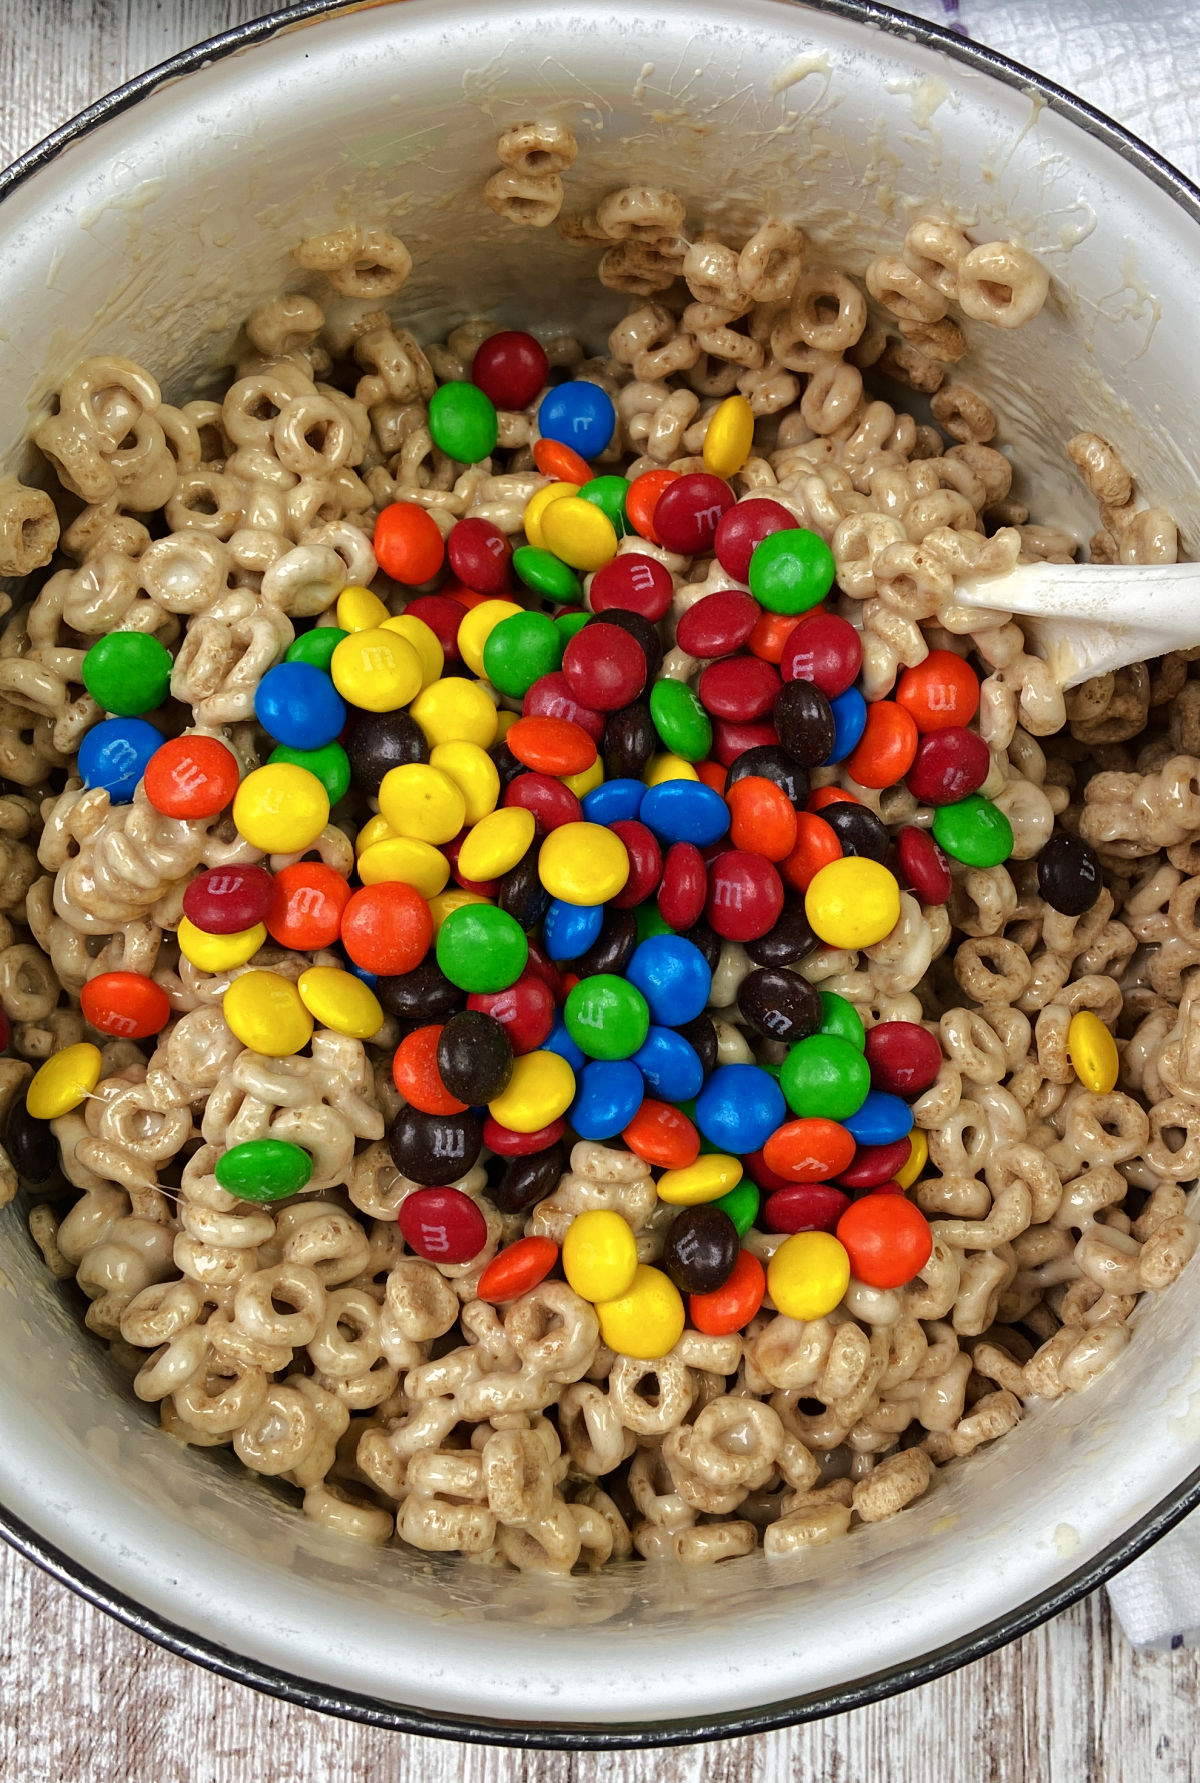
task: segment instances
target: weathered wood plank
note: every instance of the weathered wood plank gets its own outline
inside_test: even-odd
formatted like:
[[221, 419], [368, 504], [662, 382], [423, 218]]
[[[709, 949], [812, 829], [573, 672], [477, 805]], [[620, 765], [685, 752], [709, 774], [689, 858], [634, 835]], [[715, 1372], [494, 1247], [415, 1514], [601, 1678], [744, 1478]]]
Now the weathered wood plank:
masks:
[[611, 1755], [520, 1754], [381, 1733], [291, 1707], [211, 1676], [130, 1633], [6, 1551], [0, 1553], [0, 1661], [6, 1686], [0, 1700], [0, 1777], [22, 1783], [232, 1783], [320, 1783], [352, 1777], [391, 1783], [642, 1783], [793, 1783], [812, 1778], [837, 1783], [942, 1783], [947, 1776], [1004, 1783], [1185, 1783], [1192, 1778], [1200, 1724], [1200, 1668], [1193, 1653], [1139, 1654], [1112, 1632], [1104, 1597], [1095, 1597], [1019, 1643], [971, 1667], [904, 1697], [822, 1723], [758, 1738], [666, 1752]]

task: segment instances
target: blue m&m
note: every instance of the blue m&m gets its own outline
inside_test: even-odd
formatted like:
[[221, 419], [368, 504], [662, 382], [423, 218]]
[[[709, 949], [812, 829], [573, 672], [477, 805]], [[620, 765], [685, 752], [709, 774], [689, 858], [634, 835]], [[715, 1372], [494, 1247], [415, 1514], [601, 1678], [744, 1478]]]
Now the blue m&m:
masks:
[[601, 931], [605, 910], [604, 904], [574, 905], [552, 897], [543, 920], [543, 943], [550, 958], [556, 961], [570, 961], [584, 954], [596, 943]]
[[670, 1027], [679, 1026], [698, 1017], [707, 1006], [711, 985], [711, 972], [704, 956], [693, 942], [674, 934], [658, 934], [643, 940], [636, 949], [627, 968], [627, 977], [646, 999], [654, 1022]]
[[568, 1111], [567, 1119], [581, 1138], [601, 1140], [613, 1137], [629, 1124], [641, 1105], [644, 1095], [644, 1084], [641, 1072], [631, 1060], [596, 1060], [585, 1065], [577, 1077], [576, 1095]]
[[294, 661], [280, 663], [266, 672], [256, 689], [254, 707], [258, 722], [279, 743], [293, 749], [315, 750], [335, 741], [346, 725], [347, 709], [329, 674], [310, 663]]
[[668, 1102], [683, 1102], [697, 1095], [704, 1081], [704, 1067], [694, 1047], [673, 1029], [651, 1024], [646, 1040], [633, 1056], [633, 1061], [639, 1068], [651, 1093], [658, 1099]]
[[696, 1123], [704, 1137], [723, 1151], [743, 1155], [759, 1150], [771, 1135], [788, 1118], [785, 1097], [774, 1077], [761, 1067], [748, 1064], [732, 1064], [718, 1067], [707, 1080], [696, 1099]]
[[130, 803], [151, 757], [164, 743], [162, 732], [142, 718], [111, 718], [98, 723], [84, 736], [78, 750], [78, 770], [86, 787], [106, 790], [113, 804]]
[[572, 380], [551, 389], [543, 399], [538, 411], [538, 429], [543, 437], [569, 446], [583, 458], [590, 460], [602, 453], [612, 440], [616, 425], [616, 412], [608, 394], [598, 385], [586, 380]]
[[680, 841], [704, 847], [721, 839], [729, 830], [731, 815], [725, 800], [712, 788], [696, 780], [674, 779], [661, 782], [648, 790], [641, 803], [639, 818], [660, 839], [669, 843]]

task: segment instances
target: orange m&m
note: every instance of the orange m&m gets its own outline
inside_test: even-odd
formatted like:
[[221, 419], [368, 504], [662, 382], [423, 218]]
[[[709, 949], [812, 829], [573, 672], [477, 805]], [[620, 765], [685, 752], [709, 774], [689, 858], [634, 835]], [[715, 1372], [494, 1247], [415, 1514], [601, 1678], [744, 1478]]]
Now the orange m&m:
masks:
[[642, 537], [655, 544], [662, 544], [653, 523], [653, 515], [659, 499], [669, 484], [676, 480], [680, 473], [664, 468], [643, 473], [631, 481], [626, 496], [626, 515], [629, 522]]
[[485, 1268], [476, 1287], [476, 1298], [481, 1301], [498, 1304], [513, 1300], [528, 1292], [543, 1281], [558, 1260], [558, 1246], [548, 1237], [532, 1235], [518, 1240], [500, 1251]]
[[752, 1252], [742, 1249], [739, 1253], [732, 1272], [722, 1287], [708, 1293], [689, 1295], [688, 1305], [690, 1322], [698, 1330], [707, 1335], [727, 1335], [745, 1328], [759, 1311], [766, 1291], [766, 1275], [762, 1263]]
[[551, 439], [539, 438], [532, 447], [535, 466], [541, 474], [551, 477], [554, 481], [582, 486], [593, 479], [593, 471], [586, 461], [566, 443]]
[[775, 782], [759, 776], [745, 776], [729, 787], [724, 796], [731, 814], [730, 840], [734, 848], [756, 852], [772, 862], [781, 862], [791, 854], [797, 843], [797, 814], [788, 796]]
[[842, 788], [832, 785], [815, 789], [811, 794], [806, 805], [806, 810], [811, 813], [818, 814], [828, 806], [838, 803], [862, 804], [861, 800], [852, 793]]
[[849, 1168], [856, 1154], [856, 1142], [848, 1130], [838, 1122], [818, 1115], [787, 1121], [768, 1137], [763, 1147], [763, 1159], [768, 1168], [789, 1182], [803, 1183], [828, 1182]]
[[668, 1103], [645, 1097], [633, 1119], [624, 1129], [621, 1136], [628, 1149], [654, 1168], [682, 1169], [695, 1162], [699, 1155], [700, 1138], [696, 1127], [681, 1110]]
[[83, 986], [80, 993], [80, 1007], [85, 1020], [102, 1032], [130, 1039], [146, 1038], [159, 1033], [171, 1017], [171, 1006], [165, 990], [146, 975], [127, 971], [114, 971], [97, 975]]
[[445, 548], [441, 533], [428, 510], [413, 502], [399, 501], [382, 508], [376, 523], [373, 543], [378, 564], [393, 580], [409, 586], [423, 584], [436, 575], [444, 560]]
[[154, 808], [170, 818], [203, 819], [217, 815], [231, 802], [238, 788], [240, 777], [237, 760], [229, 748], [217, 739], [201, 736], [181, 736], [167, 741], [153, 753], [146, 765], [143, 781], [146, 797]]
[[506, 732], [505, 743], [517, 760], [530, 769], [556, 777], [578, 774], [591, 767], [597, 757], [596, 743], [586, 731], [572, 720], [540, 716], [520, 717]]
[[920, 664], [903, 671], [895, 691], [895, 701], [910, 714], [922, 734], [946, 728], [968, 726], [978, 710], [980, 698], [979, 678], [969, 663], [952, 651], [938, 649], [930, 651]]
[[867, 705], [865, 726], [861, 739], [845, 761], [845, 769], [858, 785], [877, 790], [896, 785], [913, 765], [918, 745], [918, 729], [914, 718], [904, 706], [888, 700], [878, 700]]
[[452, 1095], [445, 1085], [437, 1064], [437, 1048], [444, 1024], [437, 1023], [416, 1029], [400, 1042], [393, 1057], [392, 1072], [396, 1087], [407, 1102], [422, 1112], [433, 1115], [450, 1115], [464, 1112], [468, 1105]]
[[434, 925], [429, 906], [416, 890], [401, 881], [388, 881], [361, 888], [352, 894], [342, 915], [341, 940], [352, 962], [363, 969], [383, 976], [399, 975], [414, 970], [424, 958], [433, 939]]
[[779, 870], [785, 880], [794, 890], [805, 891], [819, 870], [831, 862], [842, 858], [843, 851], [837, 835], [831, 826], [821, 817], [806, 812], [797, 814], [797, 833], [795, 846], [790, 854], [781, 861]]
[[275, 875], [272, 902], [263, 920], [270, 936], [281, 945], [308, 952], [332, 946], [339, 936], [343, 912], [351, 897], [351, 889], [345, 878], [324, 863], [304, 861], [283, 867]]

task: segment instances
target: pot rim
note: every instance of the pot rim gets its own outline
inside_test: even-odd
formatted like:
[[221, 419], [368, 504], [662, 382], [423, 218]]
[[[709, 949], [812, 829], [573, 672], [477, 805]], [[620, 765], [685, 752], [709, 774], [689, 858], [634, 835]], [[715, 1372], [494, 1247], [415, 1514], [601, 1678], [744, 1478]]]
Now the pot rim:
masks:
[[[1117, 1540], [1052, 1588], [1027, 1600], [970, 1635], [903, 1665], [812, 1693], [705, 1718], [620, 1724], [544, 1723], [467, 1719], [323, 1686], [301, 1676], [243, 1657], [147, 1609], [75, 1561], [0, 1504], [0, 1536], [29, 1561], [138, 1634], [220, 1676], [300, 1706], [383, 1729], [474, 1744], [553, 1750], [616, 1750], [678, 1745], [756, 1735], [860, 1708], [934, 1680], [1021, 1637], [1097, 1589], [1161, 1538], [1200, 1504], [1200, 1467]], [[942, 25], [870, 0], [777, 0], [848, 20], [937, 49], [973, 71], [1030, 94], [1114, 152], [1173, 200], [1192, 221], [1200, 223], [1200, 187], [1135, 135], [1074, 94], [1027, 67]], [[271, 12], [196, 44], [122, 84], [69, 119], [0, 172], [0, 204], [70, 147], [167, 84], [264, 41], [335, 16], [404, 0], [302, 0], [284, 12]]]

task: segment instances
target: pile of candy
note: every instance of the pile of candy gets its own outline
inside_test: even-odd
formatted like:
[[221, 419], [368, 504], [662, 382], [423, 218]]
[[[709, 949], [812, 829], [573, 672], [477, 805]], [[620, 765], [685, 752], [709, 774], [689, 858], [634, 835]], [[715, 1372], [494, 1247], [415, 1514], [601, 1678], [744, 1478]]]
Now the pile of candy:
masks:
[[[1075, 553], [1070, 534], [1028, 522], [989, 406], [954, 375], [972, 326], [1020, 327], [1038, 316], [1049, 279], [1025, 250], [922, 217], [864, 279], [805, 266], [802, 231], [770, 218], [739, 248], [685, 225], [676, 194], [628, 187], [559, 226], [633, 302], [596, 361], [573, 339], [467, 322], [425, 347], [379, 308], [413, 264], [387, 230], [345, 228], [301, 243], [296, 258], [338, 294], [334, 312], [293, 291], [251, 313], [225, 396], [172, 407], [143, 368], [109, 356], [76, 367], [32, 437], [80, 508], [65, 526], [44, 491], [0, 486], [0, 571], [30, 578], [0, 638], [0, 767], [19, 789], [0, 798], [0, 1201], [37, 1186], [30, 1233], [167, 1431], [302, 1491], [306, 1515], [353, 1536], [556, 1572], [635, 1553], [702, 1565], [755, 1548], [777, 1558], [904, 1509], [946, 1465], [1011, 1430], [1029, 1401], [1083, 1388], [1127, 1345], [1138, 1297], [1173, 1282], [1198, 1245], [1185, 1187], [1200, 1177], [1200, 933], [1200, 683], [1181, 654], [1064, 695], [1011, 619], [959, 606], [955, 580]], [[1169, 561], [1175, 524], [1140, 501], [1114, 448], [1084, 433], [1067, 447], [1101, 509], [1093, 557]], [[892, 406], [863, 373], [929, 393], [933, 427]], [[563, 154], [550, 132], [525, 126], [513, 154]]]
[[[154, 635], [113, 631], [85, 654], [82, 680], [107, 717], [83, 736], [77, 764], [84, 783], [119, 805], [139, 792], [165, 819], [212, 819], [227, 811], [249, 848], [293, 864], [206, 869], [186, 884], [178, 930], [180, 955], [205, 974], [244, 968], [268, 940], [307, 955], [338, 947], [346, 963], [232, 976], [220, 1005], [235, 1039], [269, 1059], [302, 1053], [317, 1027], [368, 1042], [393, 1014], [407, 1027], [391, 1065], [403, 1103], [387, 1134], [396, 1167], [415, 1186], [398, 1211], [405, 1244], [435, 1264], [471, 1264], [485, 1248], [488, 1227], [476, 1200], [453, 1185], [487, 1152], [491, 1201], [507, 1216], [533, 1208], [568, 1170], [571, 1137], [620, 1143], [657, 1172], [657, 1199], [675, 1209], [657, 1266], [645, 1262], [621, 1213], [580, 1212], [561, 1244], [526, 1235], [494, 1255], [477, 1283], [481, 1301], [511, 1302], [560, 1267], [572, 1289], [596, 1308], [604, 1343], [641, 1360], [666, 1356], [689, 1323], [711, 1336], [745, 1330], [765, 1300], [793, 1320], [817, 1320], [840, 1305], [851, 1279], [880, 1290], [910, 1283], [932, 1254], [928, 1221], [906, 1195], [928, 1156], [909, 1105], [936, 1082], [943, 1058], [936, 1038], [912, 1021], [865, 1026], [853, 1004], [796, 971], [820, 947], [859, 953], [895, 931], [905, 887], [926, 907], [950, 898], [952, 861], [989, 869], [1010, 857], [1010, 820], [982, 792], [992, 757], [975, 730], [980, 681], [965, 658], [940, 648], [901, 675], [892, 698], [863, 698], [860, 632], [823, 606], [835, 578], [830, 548], [774, 499], [737, 500], [730, 483], [752, 452], [755, 416], [745, 396], [729, 395], [710, 417], [700, 471], [593, 475], [617, 419], [603, 388], [579, 379], [550, 388], [538, 407], [535, 461], [550, 480], [527, 503], [521, 547], [485, 519], [461, 519], [444, 539], [426, 507], [394, 502], [378, 514], [373, 545], [384, 574], [406, 591], [449, 577], [394, 615], [375, 591], [352, 584], [337, 597], [336, 622], [304, 631], [257, 683], [254, 714], [273, 745], [264, 765], [242, 775], [234, 752], [212, 735], [165, 737], [152, 718], [167, 698], [174, 660]], [[453, 460], [474, 464], [496, 449], [498, 408], [525, 407], [547, 382], [547, 356], [532, 335], [508, 330], [483, 341], [469, 381], [442, 384], [429, 405], [433, 442]], [[150, 975], [115, 970], [83, 986], [82, 1014], [102, 1034], [148, 1039], [171, 1020], [169, 997]], [[221, 1188], [247, 1201], [275, 1201], [305, 1189], [313, 1161], [288, 1141], [258, 1138], [230, 1148], [215, 1164]], [[101, 1051], [85, 1041], [50, 1058], [28, 1087], [27, 1115], [49, 1121], [75, 1108], [100, 1079]], [[1055, 907], [1079, 915], [1100, 895], [1099, 860], [1086, 842], [1061, 834], [1043, 853], [1042, 892]], [[659, 632], [675, 588], [660, 559], [622, 541], [694, 557], [712, 552], [730, 582], [683, 612], [666, 662]], [[1081, 1081], [1102, 1094], [1117, 1081], [1112, 1035], [1086, 1010], [1073, 1019], [1069, 1048]], [[367, 805], [352, 877], [310, 858], [331, 817]], [[736, 995], [747, 1037], [706, 1015], [726, 942], [746, 950]], [[920, 814], [893, 833], [863, 796], [906, 784]], [[766, 1265], [740, 1243], [750, 1228], [785, 1236]]]

